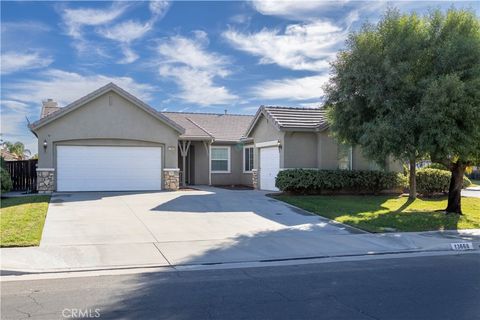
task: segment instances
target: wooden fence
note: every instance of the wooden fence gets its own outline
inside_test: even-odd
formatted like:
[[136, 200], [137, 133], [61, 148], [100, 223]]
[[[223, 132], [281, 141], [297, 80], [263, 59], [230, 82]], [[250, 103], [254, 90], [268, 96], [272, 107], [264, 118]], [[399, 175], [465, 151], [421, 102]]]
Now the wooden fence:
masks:
[[36, 191], [37, 187], [37, 178], [36, 169], [38, 160], [33, 160], [11, 161], [5, 161], [5, 168], [10, 174], [13, 186], [12, 191]]

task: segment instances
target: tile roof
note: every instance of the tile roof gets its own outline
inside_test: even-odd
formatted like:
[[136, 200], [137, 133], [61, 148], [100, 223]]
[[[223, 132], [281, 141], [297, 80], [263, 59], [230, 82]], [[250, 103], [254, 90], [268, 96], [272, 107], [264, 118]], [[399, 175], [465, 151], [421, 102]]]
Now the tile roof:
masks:
[[274, 120], [277, 126], [281, 128], [304, 129], [322, 129], [327, 125], [326, 112], [324, 108], [294, 108], [288, 107], [266, 106], [260, 107], [263, 109], [267, 116]]
[[178, 123], [180, 125], [185, 128], [186, 132], [179, 137], [185, 138], [189, 138], [193, 137], [198, 138], [213, 138], [218, 141], [239, 141], [244, 135], [254, 117], [253, 115], [224, 114], [204, 113], [165, 112], [162, 112], [163, 115]]

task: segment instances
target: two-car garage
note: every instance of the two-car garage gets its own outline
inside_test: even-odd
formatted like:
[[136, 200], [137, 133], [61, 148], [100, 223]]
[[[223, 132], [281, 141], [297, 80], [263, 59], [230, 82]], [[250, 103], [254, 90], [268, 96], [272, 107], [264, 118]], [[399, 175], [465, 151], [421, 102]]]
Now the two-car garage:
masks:
[[162, 147], [107, 146], [64, 146], [58, 145], [57, 150], [57, 191], [111, 191], [160, 190], [162, 173]]
[[[114, 84], [109, 84], [44, 117], [29, 127], [38, 138], [39, 148], [39, 157], [37, 171], [37, 187], [39, 192], [102, 191], [144, 191], [177, 188], [179, 183], [174, 183], [179, 175], [178, 171], [178, 152], [177, 148], [179, 136], [185, 132], [184, 128]], [[166, 187], [167, 180], [172, 180]]]

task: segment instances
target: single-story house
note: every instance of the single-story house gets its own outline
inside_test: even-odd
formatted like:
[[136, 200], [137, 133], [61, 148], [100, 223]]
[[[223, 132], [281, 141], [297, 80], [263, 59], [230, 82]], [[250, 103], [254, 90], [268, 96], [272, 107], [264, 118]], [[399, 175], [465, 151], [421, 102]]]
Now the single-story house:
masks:
[[[248, 115], [172, 112], [159, 112], [131, 94], [111, 82], [61, 109], [52, 99], [43, 102], [41, 118], [28, 126], [38, 139], [39, 158], [37, 172], [38, 192], [74, 191], [176, 190], [182, 185], [245, 185], [266, 190], [275, 190], [275, 178], [278, 172], [284, 168], [359, 169], [374, 169], [375, 165], [363, 157], [358, 147], [351, 148], [339, 145], [327, 134], [328, 128], [323, 109], [268, 107], [261, 106], [255, 116]], [[400, 170], [398, 163], [391, 161], [391, 170]]]

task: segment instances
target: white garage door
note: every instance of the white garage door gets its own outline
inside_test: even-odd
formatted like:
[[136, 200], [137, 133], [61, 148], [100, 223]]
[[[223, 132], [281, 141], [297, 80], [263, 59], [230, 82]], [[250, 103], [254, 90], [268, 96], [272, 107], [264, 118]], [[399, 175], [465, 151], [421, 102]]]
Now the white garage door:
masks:
[[275, 179], [279, 171], [280, 156], [278, 147], [269, 147], [265, 148], [260, 148], [260, 189], [265, 190], [278, 191], [278, 188], [275, 187]]
[[146, 190], [161, 190], [161, 185], [162, 168], [161, 163], [161, 147], [118, 147], [96, 146], [57, 146], [57, 191], [123, 191]]

